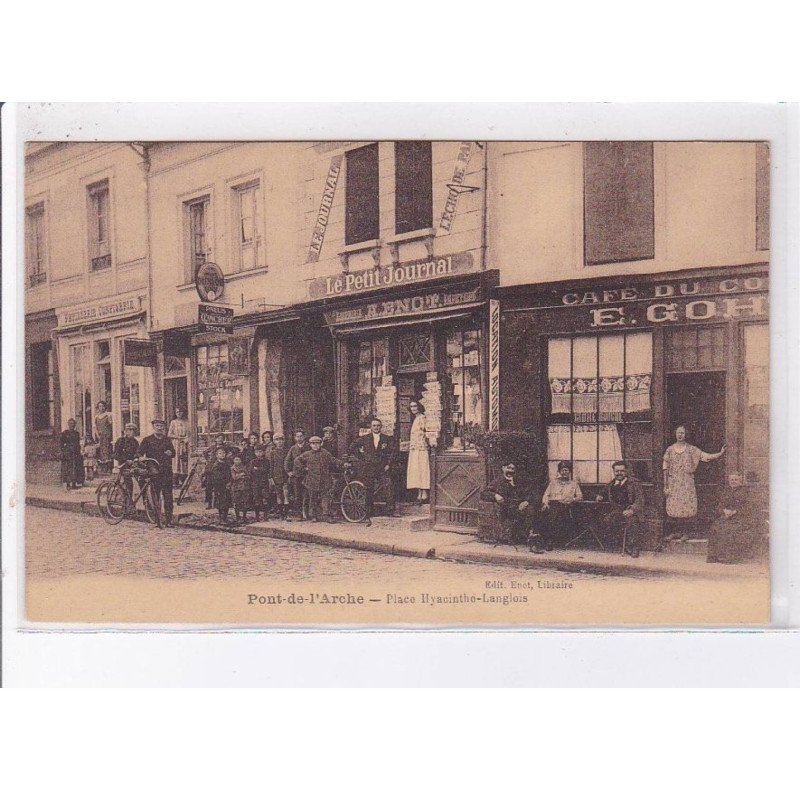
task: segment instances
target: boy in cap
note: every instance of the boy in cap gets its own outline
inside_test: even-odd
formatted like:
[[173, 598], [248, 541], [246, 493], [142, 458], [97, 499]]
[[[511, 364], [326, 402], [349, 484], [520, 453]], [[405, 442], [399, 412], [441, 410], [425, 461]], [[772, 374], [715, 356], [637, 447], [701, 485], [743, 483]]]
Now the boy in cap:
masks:
[[321, 446], [323, 441], [320, 436], [314, 435], [309, 440], [311, 449], [302, 453], [295, 458], [293, 469], [296, 477], [301, 481], [308, 497], [310, 514], [313, 521], [318, 523], [324, 517], [325, 521], [334, 522], [330, 515], [330, 494], [333, 483], [331, 473], [334, 467], [343, 468], [344, 463], [332, 455]]
[[289, 505], [289, 490], [285, 465], [286, 453], [284, 435], [276, 432], [272, 439], [273, 447], [266, 455], [271, 467], [271, 476], [275, 489], [275, 502], [281, 519], [286, 519]]
[[271, 475], [271, 463], [265, 456], [265, 450], [261, 444], [257, 444], [254, 449], [254, 457], [247, 466], [249, 479], [251, 502], [255, 515], [255, 520], [259, 522], [262, 511], [266, 521], [267, 517], [269, 501], [271, 489], [274, 485]]

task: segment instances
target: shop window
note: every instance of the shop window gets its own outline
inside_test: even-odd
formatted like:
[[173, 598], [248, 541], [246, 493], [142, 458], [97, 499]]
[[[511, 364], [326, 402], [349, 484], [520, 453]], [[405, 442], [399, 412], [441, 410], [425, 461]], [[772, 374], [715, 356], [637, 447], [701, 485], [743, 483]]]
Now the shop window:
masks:
[[379, 190], [378, 143], [348, 151], [346, 155], [346, 202], [345, 225], [345, 244], [348, 245], [378, 239], [379, 235]]
[[769, 479], [769, 338], [768, 325], [748, 325], [743, 328], [744, 346], [743, 405], [744, 411], [743, 444], [742, 462], [744, 480], [749, 483], [767, 483]]
[[616, 335], [555, 338], [548, 341], [548, 396], [549, 410], [547, 432], [548, 468], [551, 477], [556, 476], [558, 460], [572, 461], [576, 481], [597, 485], [612, 480], [612, 462], [622, 459], [628, 461], [634, 476], [645, 482], [652, 482], [652, 418], [651, 395], [652, 371], [652, 337], [649, 332]]
[[359, 430], [365, 430], [369, 428], [370, 418], [376, 413], [375, 402], [376, 390], [382, 383], [384, 377], [388, 372], [388, 340], [384, 338], [370, 340], [363, 340], [358, 343], [354, 367], [356, 372], [355, 380], [351, 381], [355, 395], [352, 399], [356, 417], [355, 421]]
[[584, 143], [584, 232], [585, 264], [593, 265], [654, 258], [654, 211], [653, 142], [617, 142], [603, 141]]
[[47, 279], [46, 264], [46, 253], [45, 204], [41, 202], [26, 208], [25, 217], [26, 267], [30, 286], [34, 287], [44, 283]]
[[206, 196], [184, 203], [187, 224], [189, 264], [188, 277], [193, 281], [198, 268], [211, 259], [210, 214], [210, 197]]
[[245, 406], [249, 379], [242, 376], [232, 376], [229, 371], [229, 356], [227, 343], [200, 347], [197, 350], [197, 381], [196, 428], [199, 446], [208, 446], [217, 434], [224, 434], [226, 441], [240, 442], [244, 434]]
[[49, 430], [55, 426], [54, 412], [54, 400], [55, 390], [54, 365], [52, 343], [48, 341], [30, 345], [30, 371], [31, 379], [30, 388], [31, 422], [33, 431]]
[[756, 250], [768, 250], [770, 246], [770, 157], [769, 144], [765, 142], [756, 144]]
[[252, 269], [260, 265], [261, 235], [261, 221], [259, 197], [259, 182], [255, 181], [234, 189], [235, 201], [236, 229], [235, 235], [238, 246], [238, 270]]
[[91, 271], [96, 271], [109, 268], [111, 264], [110, 233], [110, 203], [109, 184], [108, 180], [104, 180], [87, 187], [88, 215], [88, 238], [90, 265]]
[[111, 345], [110, 341], [100, 341], [96, 343], [96, 366], [97, 364], [96, 387], [97, 393], [96, 402], [105, 402], [107, 411], [112, 411], [112, 377], [111, 354]]
[[141, 402], [140, 381], [140, 372], [138, 368], [122, 367], [122, 380], [120, 406], [123, 426], [131, 422], [136, 427], [137, 435], [142, 432], [140, 413]]
[[480, 331], [475, 329], [448, 333], [446, 347], [446, 371], [449, 390], [449, 428], [445, 444], [450, 449], [474, 450], [477, 437], [483, 427], [483, 398], [481, 379]]
[[726, 365], [726, 341], [724, 328], [720, 326], [700, 327], [702, 326], [671, 329], [667, 333], [665, 350], [667, 372], [678, 372], [706, 371], [716, 369], [724, 369]]
[[395, 233], [402, 234], [432, 227], [432, 146], [430, 141], [401, 141], [395, 143]]
[[91, 379], [91, 356], [90, 345], [85, 343], [72, 346], [70, 350], [70, 364], [72, 379], [72, 412], [76, 422], [76, 427], [83, 438], [87, 432], [92, 432], [93, 413]]

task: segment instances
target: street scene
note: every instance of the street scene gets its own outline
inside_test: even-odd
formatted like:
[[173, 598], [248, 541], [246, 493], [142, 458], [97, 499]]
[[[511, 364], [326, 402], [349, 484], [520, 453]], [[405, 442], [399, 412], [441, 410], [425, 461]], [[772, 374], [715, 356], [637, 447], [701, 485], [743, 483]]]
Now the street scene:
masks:
[[413, 141], [362, 142], [29, 142], [25, 153], [26, 618], [32, 622], [276, 625], [671, 625], [760, 625], [769, 623], [769, 144], [749, 141]]
[[[142, 522], [126, 520], [111, 528], [98, 517], [44, 508], [27, 509], [26, 566], [26, 602], [28, 619], [35, 621], [59, 620], [71, 623], [177, 623], [262, 625], [312, 623], [355, 626], [416, 624], [443, 625], [478, 621], [481, 625], [613, 624], [629, 607], [641, 608], [639, 623], [668, 625], [677, 613], [684, 618], [709, 624], [748, 623], [751, 614], [765, 614], [769, 601], [767, 568], [763, 565], [724, 577], [709, 571], [690, 575], [668, 569], [625, 576], [589, 572], [577, 561], [569, 572], [539, 564], [463, 563], [477, 554], [444, 551], [448, 562], [416, 555], [395, 555], [337, 545], [306, 543], [273, 538], [256, 529], [236, 532], [179, 527], [164, 531]], [[319, 595], [314, 605], [288, 602], [291, 594], [307, 597], [313, 592]], [[346, 602], [350, 599], [364, 598], [364, 604]]]

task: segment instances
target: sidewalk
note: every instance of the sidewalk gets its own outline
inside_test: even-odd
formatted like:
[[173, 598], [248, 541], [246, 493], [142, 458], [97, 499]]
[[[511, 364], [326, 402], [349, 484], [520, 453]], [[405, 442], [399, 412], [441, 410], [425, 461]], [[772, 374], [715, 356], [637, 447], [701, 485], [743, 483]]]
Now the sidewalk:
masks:
[[[429, 518], [416, 512], [396, 518], [375, 517], [371, 526], [343, 522], [329, 523], [269, 521], [229, 527], [220, 525], [214, 512], [206, 510], [203, 502], [187, 502], [175, 507], [176, 526], [205, 530], [222, 530], [239, 535], [258, 536], [335, 547], [369, 551], [391, 555], [467, 563], [480, 563], [525, 568], [540, 567], [568, 572], [641, 577], [683, 576], [689, 578], [724, 579], [748, 573], [759, 574], [768, 567], [757, 563], [740, 565], [708, 564], [704, 556], [697, 554], [643, 552], [637, 560], [619, 553], [580, 549], [558, 550], [540, 555], [531, 554], [524, 546], [496, 545], [479, 541], [476, 536], [431, 530]], [[26, 488], [26, 505], [99, 515], [94, 486], [68, 491], [58, 486], [48, 486], [29, 483]]]

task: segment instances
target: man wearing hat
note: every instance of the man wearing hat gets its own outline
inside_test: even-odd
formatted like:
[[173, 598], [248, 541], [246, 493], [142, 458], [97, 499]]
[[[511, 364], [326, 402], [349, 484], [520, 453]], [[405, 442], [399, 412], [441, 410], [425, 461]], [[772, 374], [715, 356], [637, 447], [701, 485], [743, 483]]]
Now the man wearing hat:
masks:
[[343, 468], [343, 462], [329, 453], [323, 446], [323, 439], [317, 435], [312, 435], [309, 440], [311, 449], [301, 453], [294, 460], [293, 470], [295, 477], [301, 480], [309, 501], [311, 518], [315, 522], [319, 522], [323, 518], [328, 522], [334, 522], [330, 515], [330, 495], [333, 482], [331, 474], [334, 467]]
[[[501, 464], [502, 476], [488, 485], [481, 496], [482, 500], [495, 503], [499, 506], [500, 522], [507, 538], [513, 544], [524, 543], [528, 540], [535, 517], [532, 503], [533, 491], [531, 485], [524, 479], [517, 476], [515, 463], [508, 458]], [[543, 553], [541, 538], [535, 534], [530, 540], [531, 551], [538, 554]]]
[[[132, 461], [136, 456], [139, 447], [139, 443], [135, 436], [135, 432], [136, 426], [131, 422], [127, 422], [124, 427], [124, 435], [118, 438], [114, 445], [113, 452], [113, 457], [116, 469], [120, 467], [126, 462]], [[123, 475], [123, 482], [130, 502], [133, 496], [133, 482], [130, 474]]]
[[152, 477], [152, 484], [158, 497], [159, 493], [163, 498], [163, 505], [167, 527], [173, 527], [173, 483], [172, 460], [175, 454], [174, 448], [170, 440], [167, 436], [167, 425], [163, 419], [154, 419], [152, 423], [154, 433], [144, 438], [138, 448], [137, 456], [151, 458], [159, 463], [159, 475]]

